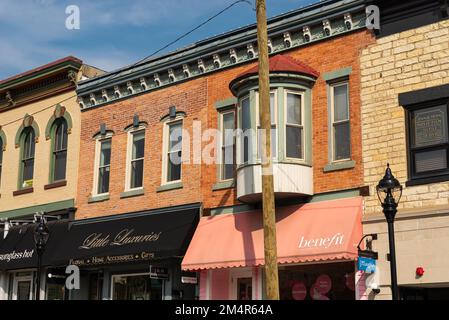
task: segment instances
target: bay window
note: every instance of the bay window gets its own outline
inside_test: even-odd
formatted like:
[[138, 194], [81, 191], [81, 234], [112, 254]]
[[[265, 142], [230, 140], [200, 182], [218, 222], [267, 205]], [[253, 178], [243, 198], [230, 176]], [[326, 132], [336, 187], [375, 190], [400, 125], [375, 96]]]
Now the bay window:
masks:
[[252, 154], [252, 148], [251, 115], [251, 110], [250, 99], [248, 95], [241, 100], [239, 109], [240, 113], [240, 125], [242, 132], [240, 141], [241, 149], [240, 147], [241, 152], [240, 163], [248, 163]]
[[[270, 92], [270, 105], [271, 127], [271, 154], [272, 158], [277, 158], [277, 124], [276, 126], [277, 120], [277, 107], [276, 98], [277, 96], [275, 92]], [[260, 112], [259, 99], [259, 95], [257, 94], [256, 102], [257, 108], [256, 120], [258, 132], [258, 159], [260, 159], [262, 154], [262, 135], [260, 123]]]

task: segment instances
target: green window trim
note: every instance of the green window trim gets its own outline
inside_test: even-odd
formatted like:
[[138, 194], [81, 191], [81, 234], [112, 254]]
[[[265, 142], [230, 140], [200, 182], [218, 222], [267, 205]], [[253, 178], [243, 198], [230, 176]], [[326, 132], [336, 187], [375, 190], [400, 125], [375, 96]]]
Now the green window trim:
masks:
[[144, 195], [145, 193], [145, 192], [144, 188], [140, 188], [138, 189], [125, 191], [120, 194], [120, 199], [133, 197]]
[[227, 99], [215, 102], [215, 108], [219, 111], [223, 110], [222, 109], [234, 107], [238, 102], [238, 99], [234, 97], [232, 97]]
[[[64, 118], [67, 124], [67, 130], [68, 134], [71, 134], [71, 131], [73, 126], [73, 122], [69, 112], [65, 111], [63, 115], [57, 118], [53, 113], [52, 117], [49, 120], [46, 127], [45, 132], [46, 141], [52, 138], [51, 133], [52, 135], [52, 132], [53, 126], [56, 120], [60, 118]], [[56, 108], [61, 107], [59, 104]]]
[[323, 74], [323, 79], [328, 82], [347, 77], [352, 73], [352, 67], [348, 67], [344, 68], [330, 72], [329, 72]]
[[217, 183], [212, 186], [212, 191], [215, 191], [227, 189], [231, 189], [235, 187], [235, 179], [229, 179], [231, 180], [226, 180], [217, 182]]
[[170, 183], [162, 185], [158, 187], [157, 187], [156, 191], [157, 193], [162, 192], [179, 189], [182, 189], [183, 187], [183, 183], [181, 182], [177, 182], [175, 183]]
[[344, 161], [340, 161], [327, 164], [323, 169], [324, 172], [331, 172], [340, 170], [351, 169], [355, 167], [356, 163], [354, 160], [346, 160]]
[[[26, 127], [22, 123], [17, 132], [15, 138], [15, 147], [18, 148], [21, 146], [21, 140], [22, 134]], [[34, 129], [36, 141], [36, 143], [38, 143], [38, 139], [40, 135], [39, 127], [35, 121], [33, 120], [32, 124], [30, 126]]]
[[37, 212], [52, 212], [74, 207], [75, 203], [74, 199], [68, 199], [60, 201], [44, 204], [37, 205], [33, 206], [10, 210], [0, 212], [0, 218], [14, 218], [26, 216], [34, 214]]
[[101, 202], [106, 201], [110, 199], [110, 195], [108, 194], [104, 194], [102, 195], [97, 195], [89, 197], [88, 201], [89, 205], [91, 203]]

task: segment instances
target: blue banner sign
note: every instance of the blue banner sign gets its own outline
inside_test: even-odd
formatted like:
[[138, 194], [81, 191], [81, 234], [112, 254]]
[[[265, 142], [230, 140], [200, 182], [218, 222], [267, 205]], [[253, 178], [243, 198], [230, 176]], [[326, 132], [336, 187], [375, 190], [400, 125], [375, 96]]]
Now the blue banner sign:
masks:
[[376, 260], [372, 259], [373, 258], [361, 257], [359, 255], [358, 260], [358, 270], [363, 271], [366, 273], [374, 273], [376, 269]]

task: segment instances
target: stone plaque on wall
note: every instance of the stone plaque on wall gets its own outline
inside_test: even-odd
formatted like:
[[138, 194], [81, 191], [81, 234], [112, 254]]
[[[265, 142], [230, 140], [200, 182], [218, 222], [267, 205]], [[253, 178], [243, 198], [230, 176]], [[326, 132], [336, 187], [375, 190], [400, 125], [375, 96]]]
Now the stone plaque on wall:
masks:
[[421, 147], [448, 142], [447, 114], [447, 106], [439, 106], [415, 111], [413, 115], [414, 121], [414, 147]]

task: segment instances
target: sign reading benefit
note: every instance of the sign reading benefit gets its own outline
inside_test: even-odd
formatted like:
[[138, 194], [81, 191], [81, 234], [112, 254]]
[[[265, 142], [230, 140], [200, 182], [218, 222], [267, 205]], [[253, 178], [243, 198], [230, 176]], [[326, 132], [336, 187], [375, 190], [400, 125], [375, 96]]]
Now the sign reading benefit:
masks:
[[414, 121], [414, 147], [421, 147], [440, 143], [444, 143], [448, 141], [447, 132], [447, 112], [446, 106], [437, 106], [439, 107], [426, 108], [426, 109], [414, 111], [413, 115]]

